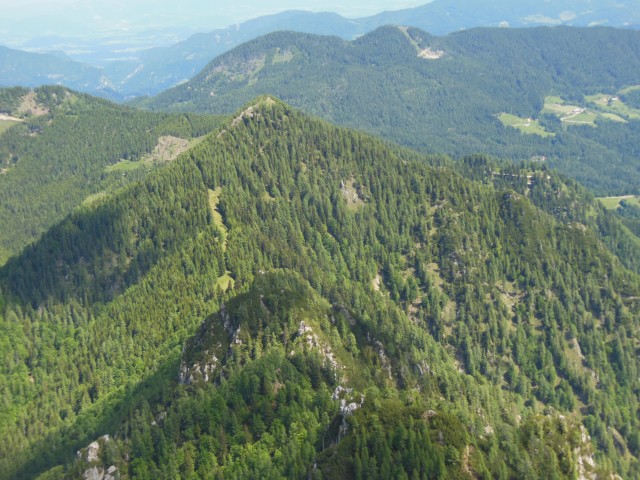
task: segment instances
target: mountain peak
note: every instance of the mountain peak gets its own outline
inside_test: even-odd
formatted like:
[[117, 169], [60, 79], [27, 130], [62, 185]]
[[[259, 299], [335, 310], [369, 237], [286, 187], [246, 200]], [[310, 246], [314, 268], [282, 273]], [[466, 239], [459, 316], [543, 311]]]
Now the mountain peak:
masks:
[[249, 106], [245, 108], [232, 120], [231, 125], [233, 127], [237, 125], [245, 119], [253, 118], [255, 116], [258, 109], [263, 109], [273, 107], [279, 103], [280, 105], [284, 105], [284, 103], [280, 101], [276, 101], [273, 97], [266, 95], [260, 97], [254, 101]]

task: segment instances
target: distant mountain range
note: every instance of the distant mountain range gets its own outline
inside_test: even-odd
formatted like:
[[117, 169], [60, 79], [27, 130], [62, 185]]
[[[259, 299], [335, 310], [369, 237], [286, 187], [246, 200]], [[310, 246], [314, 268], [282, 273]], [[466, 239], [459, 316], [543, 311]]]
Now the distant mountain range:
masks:
[[20, 86], [27, 87], [32, 87], [44, 85], [60, 84], [79, 91], [90, 92], [105, 97], [116, 99], [122, 98], [110, 87], [110, 83], [101, 69], [72, 60], [62, 52], [46, 54], [26, 52], [0, 46], [0, 87]]
[[[508, 26], [515, 27], [571, 25], [576, 26], [588, 26], [601, 25], [632, 28], [640, 23], [640, 1], [599, 1], [596, 5], [589, 1], [567, 0], [541, 3], [528, 0], [516, 3], [501, 0], [489, 3], [473, 1], [436, 0], [420, 7], [381, 13], [370, 17], [353, 20], [330, 13], [315, 13], [300, 11], [289, 11], [274, 15], [260, 17], [241, 24], [194, 35], [174, 45], [136, 51], [130, 48], [123, 52], [102, 52], [99, 57], [106, 83], [123, 97], [153, 95], [189, 79], [215, 57], [242, 43], [271, 32], [285, 30], [337, 36], [349, 40], [371, 31], [380, 26], [390, 24], [416, 27], [435, 35], [441, 35], [467, 28]], [[90, 93], [115, 97], [100, 84], [96, 87], [90, 83], [80, 89], [60, 68], [42, 69], [36, 65], [34, 69], [39, 75], [33, 74], [23, 81], [25, 85], [38, 85], [46, 83], [47, 76], [56, 75], [55, 82]], [[92, 58], [86, 51], [90, 46], [83, 42], [73, 58], [85, 60]], [[0, 77], [0, 85], [14, 85], [16, 81], [5, 74]], [[43, 48], [50, 40], [45, 39], [40, 42], [31, 42], [31, 47]], [[69, 44], [71, 38], [62, 43]]]
[[333, 122], [361, 129], [422, 151], [463, 155], [481, 151], [508, 158], [545, 160], [600, 193], [634, 193], [640, 183], [637, 142], [640, 126], [639, 82], [640, 60], [640, 32], [607, 28], [471, 29], [437, 38], [417, 29], [401, 27], [382, 27], [352, 42], [333, 37], [287, 32], [274, 33], [246, 43], [215, 59], [192, 80], [138, 104], [156, 110], [230, 113], [257, 94], [273, 94], [295, 106]]

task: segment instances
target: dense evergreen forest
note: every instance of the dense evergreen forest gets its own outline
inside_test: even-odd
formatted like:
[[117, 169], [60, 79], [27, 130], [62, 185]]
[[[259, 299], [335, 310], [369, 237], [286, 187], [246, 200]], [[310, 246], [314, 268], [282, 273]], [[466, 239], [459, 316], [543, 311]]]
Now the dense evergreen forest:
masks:
[[[0, 90], [0, 112], [14, 121], [0, 120], [0, 127], [5, 124], [7, 129], [0, 128], [0, 246], [0, 265], [11, 255], [17, 254], [27, 243], [31, 242], [85, 201], [89, 202], [127, 183], [144, 178], [148, 171], [164, 162], [153, 159], [151, 155], [163, 135], [189, 140], [209, 131], [220, 121], [212, 117], [187, 114], [152, 114], [135, 110], [67, 90], [61, 87], [42, 87], [34, 91], [18, 88]], [[140, 161], [147, 154], [148, 161]]]
[[78, 478], [90, 471], [134, 478], [572, 478], [580, 475], [617, 473], [624, 478], [640, 477], [640, 427], [638, 423], [640, 279], [633, 234], [580, 187], [539, 165], [506, 165], [481, 156], [467, 157], [455, 168], [445, 156], [427, 156], [387, 145], [380, 140], [313, 119], [272, 98], [261, 98], [169, 164], [76, 210], [0, 268], [0, 478]]
[[[425, 152], [460, 156], [481, 152], [510, 159], [544, 161], [601, 195], [639, 193], [640, 177], [637, 138], [640, 127], [640, 110], [635, 108], [640, 67], [640, 32], [608, 28], [471, 29], [436, 38], [416, 28], [382, 27], [351, 42], [331, 37], [281, 31], [250, 41], [217, 58], [190, 81], [137, 104], [156, 110], [230, 113], [259, 94], [272, 94], [307, 112], [336, 123], [360, 129]], [[512, 122], [501, 121], [504, 115]]]

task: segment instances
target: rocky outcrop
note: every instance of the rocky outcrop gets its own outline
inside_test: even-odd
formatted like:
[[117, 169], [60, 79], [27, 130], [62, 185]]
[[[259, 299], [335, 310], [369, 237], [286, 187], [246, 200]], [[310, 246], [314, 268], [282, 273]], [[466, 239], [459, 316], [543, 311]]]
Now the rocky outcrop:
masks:
[[[334, 372], [338, 372], [340, 370], [340, 366], [330, 346], [320, 340], [320, 339], [310, 326], [303, 321], [301, 321], [298, 330], [298, 338], [302, 340], [302, 347], [305, 349], [313, 349], [319, 352], [325, 362], [325, 366], [330, 367]], [[295, 350], [290, 353], [295, 355]]]
[[335, 402], [339, 400], [340, 404], [340, 414], [342, 417], [342, 421], [339, 428], [338, 435], [338, 441], [348, 433], [348, 425], [346, 420], [349, 416], [353, 415], [355, 411], [363, 406], [364, 402], [364, 395], [353, 395], [353, 389], [343, 387], [339, 384], [334, 391], [332, 398]]
[[[218, 375], [223, 364], [227, 346], [227, 331], [234, 342], [238, 344], [239, 327], [236, 331], [232, 327], [231, 322], [224, 303], [223, 303], [217, 315], [204, 321], [198, 333], [183, 346], [182, 358], [178, 375], [179, 383], [188, 385], [198, 382], [211, 382]], [[220, 331], [215, 327], [221, 319], [224, 330]]]
[[115, 465], [105, 466], [101, 457], [101, 452], [105, 445], [112, 441], [109, 435], [103, 435], [97, 440], [92, 442], [86, 447], [77, 452], [77, 457], [82, 466], [82, 478], [85, 480], [120, 480], [120, 471]]

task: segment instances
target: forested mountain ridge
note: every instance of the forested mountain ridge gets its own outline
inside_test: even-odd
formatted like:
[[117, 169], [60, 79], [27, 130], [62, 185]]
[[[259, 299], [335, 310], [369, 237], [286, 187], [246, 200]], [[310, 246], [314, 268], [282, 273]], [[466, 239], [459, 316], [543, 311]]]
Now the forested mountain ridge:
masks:
[[536, 26], [555, 26], [564, 25], [588, 27], [596, 25], [615, 27], [640, 26], [640, 9], [637, 0], [600, 2], [596, 5], [585, 0], [544, 2], [534, 1], [521, 1], [516, 4], [505, 0], [488, 4], [471, 0], [465, 1], [437, 0], [418, 7], [385, 12], [365, 18], [348, 19], [336, 14], [299, 11], [288, 11], [273, 15], [261, 17], [223, 29], [197, 34], [172, 46], [142, 52], [138, 61], [109, 65], [105, 72], [123, 95], [154, 95], [191, 77], [203, 68], [208, 61], [242, 43], [272, 32], [286, 30], [325, 35], [334, 35], [349, 41], [384, 25], [404, 25], [418, 28], [435, 35], [444, 35], [468, 28], [509, 26], [518, 28]]
[[[95, 95], [126, 99], [143, 95], [155, 95], [192, 77], [215, 57], [242, 43], [272, 32], [287, 30], [325, 35], [335, 35], [349, 41], [384, 25], [405, 25], [421, 29], [435, 35], [443, 35], [469, 28], [486, 27], [578, 26], [589, 27], [598, 25], [620, 28], [638, 28], [640, 24], [640, 5], [638, 0], [600, 0], [595, 3], [589, 0], [556, 0], [552, 2], [521, 0], [516, 4], [506, 0], [494, 0], [489, 4], [475, 0], [436, 0], [416, 7], [384, 12], [364, 18], [346, 18], [335, 13], [291, 10], [259, 17], [223, 28], [196, 34], [172, 45], [141, 50], [134, 32], [132, 37], [115, 39], [77, 37], [66, 32], [62, 37], [52, 36], [34, 38], [22, 46], [26, 48], [45, 50], [56, 44], [64, 45], [69, 56], [80, 62], [89, 62], [92, 66], [75, 64], [71, 69], [71, 62], [58, 53], [45, 55], [13, 51], [13, 55], [21, 57], [20, 66], [15, 70], [13, 61], [4, 62], [11, 68], [0, 69], [0, 84], [9, 85], [35, 86], [54, 82]], [[25, 23], [5, 19], [4, 28], [0, 29], [11, 42], [15, 41], [8, 32], [15, 29], [22, 30], [14, 36], [25, 36], [25, 31], [34, 29], [33, 21]], [[96, 16], [89, 14], [87, 25], [92, 25], [103, 33], [109, 21], [104, 18], [114, 15], [113, 11]], [[47, 18], [48, 23], [66, 23], [67, 17], [58, 21]], [[139, 40], [146, 47], [149, 37]]]
[[[268, 97], [252, 105], [171, 164], [73, 214], [0, 269], [2, 386], [0, 477], [74, 478], [91, 468], [104, 471], [113, 466], [123, 478], [245, 478], [249, 477], [376, 478], [573, 478], [579, 474], [638, 476], [639, 466], [637, 345], [640, 277], [624, 268], [590, 229], [571, 220], [561, 221], [531, 204], [532, 186], [549, 174], [524, 172], [524, 191], [495, 180], [468, 180], [440, 162], [307, 117]], [[98, 456], [74, 453], [100, 437]]]
[[353, 21], [332, 13], [315, 13], [304, 11], [287, 11], [278, 14], [259, 17], [239, 24], [205, 33], [199, 33], [168, 47], [159, 47], [140, 52], [138, 60], [114, 62], [105, 67], [105, 73], [112, 81], [117, 91], [127, 98], [157, 94], [178, 84], [189, 80], [214, 58], [236, 46], [260, 36], [276, 31], [291, 30], [328, 35], [336, 35], [350, 40], [367, 31], [364, 27]]
[[488, 3], [480, 3], [475, 0], [435, 0], [424, 5], [392, 12], [385, 12], [366, 19], [366, 24], [371, 27], [391, 24], [410, 25], [435, 34], [443, 34], [476, 27], [513, 27], [518, 28], [536, 26], [603, 26], [619, 27], [640, 25], [639, 2], [635, 0], [620, 2], [613, 0], [606, 0], [595, 3], [588, 0], [564, 0], [552, 2], [541, 2], [534, 0], [524, 0], [514, 3], [507, 0], [499, 0]]
[[253, 40], [215, 59], [194, 79], [140, 104], [153, 109], [179, 111], [231, 112], [258, 94], [273, 94], [301, 109], [331, 121], [370, 132], [422, 151], [460, 155], [482, 152], [513, 159], [541, 159], [601, 194], [627, 194], [637, 192], [640, 176], [637, 167], [638, 152], [634, 141], [640, 127], [640, 111], [634, 98], [640, 59], [640, 32], [602, 28], [474, 29], [437, 38], [414, 28], [383, 27], [352, 42], [306, 34], [279, 32]]
[[199, 115], [151, 114], [120, 106], [60, 87], [42, 87], [33, 91], [21, 88], [0, 89], [0, 223], [0, 265], [11, 255], [18, 254], [26, 244], [33, 241], [84, 202], [96, 201], [118, 187], [144, 177], [151, 169], [168, 162], [188, 147], [193, 138], [209, 132], [217, 125], [217, 119]]

